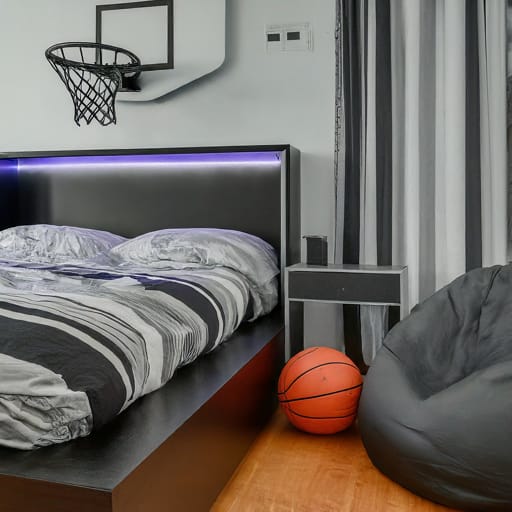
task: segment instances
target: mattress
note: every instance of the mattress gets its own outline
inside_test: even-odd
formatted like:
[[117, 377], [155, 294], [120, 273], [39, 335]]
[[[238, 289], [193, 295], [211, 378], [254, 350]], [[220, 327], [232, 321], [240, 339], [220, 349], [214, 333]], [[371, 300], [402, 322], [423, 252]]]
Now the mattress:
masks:
[[[138, 398], [163, 386], [179, 368], [222, 344], [244, 320], [251, 320], [262, 314], [261, 301], [250, 280], [240, 272], [224, 267], [165, 270], [134, 268], [122, 270], [98, 266], [49, 266], [3, 261], [0, 267], [0, 445], [21, 449], [32, 449], [84, 436], [106, 424]], [[277, 288], [272, 294], [277, 299]]]

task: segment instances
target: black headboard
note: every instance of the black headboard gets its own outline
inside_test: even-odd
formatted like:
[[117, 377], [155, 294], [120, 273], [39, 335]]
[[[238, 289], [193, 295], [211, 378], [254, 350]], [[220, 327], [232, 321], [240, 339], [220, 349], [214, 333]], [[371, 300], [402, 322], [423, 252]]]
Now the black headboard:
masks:
[[8, 185], [10, 206], [0, 211], [0, 222], [4, 228], [9, 225], [43, 223], [80, 226], [106, 230], [130, 237], [153, 230], [174, 227], [211, 227], [235, 229], [255, 234], [271, 243], [280, 253], [282, 267], [300, 260], [300, 168], [298, 151], [288, 145], [270, 146], [216, 147], [22, 153], [0, 155], [0, 191]]

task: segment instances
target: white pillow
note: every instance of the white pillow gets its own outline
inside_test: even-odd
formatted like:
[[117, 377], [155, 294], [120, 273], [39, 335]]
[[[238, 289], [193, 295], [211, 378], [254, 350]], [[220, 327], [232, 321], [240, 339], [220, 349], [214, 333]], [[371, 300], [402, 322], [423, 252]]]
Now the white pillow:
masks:
[[76, 262], [94, 258], [100, 254], [108, 251], [118, 244], [126, 240], [126, 238], [104, 231], [76, 227], [39, 224], [31, 225], [17, 226], [0, 231], [0, 258], [4, 259], [53, 264], [55, 263]]
[[188, 268], [200, 266], [222, 266], [234, 269], [243, 274], [258, 287], [263, 286], [270, 282], [279, 272], [277, 255], [272, 246], [258, 237], [239, 231], [209, 228], [188, 228], [184, 229], [166, 229], [147, 233], [118, 245], [111, 250], [109, 254], [118, 263], [123, 263], [146, 266], [162, 269], [167, 267], [171, 267]]

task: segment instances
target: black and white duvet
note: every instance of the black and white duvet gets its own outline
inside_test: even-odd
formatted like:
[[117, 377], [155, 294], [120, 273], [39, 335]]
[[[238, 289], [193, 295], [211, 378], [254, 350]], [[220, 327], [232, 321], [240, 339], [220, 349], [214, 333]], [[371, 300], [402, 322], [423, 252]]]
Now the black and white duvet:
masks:
[[171, 378], [175, 370], [216, 347], [232, 334], [241, 321], [254, 318], [268, 311], [277, 301], [277, 288], [264, 298], [243, 274], [225, 267], [202, 268], [181, 270], [155, 270], [148, 273], [140, 269], [120, 270], [92, 267], [41, 267], [5, 262], [0, 264], [0, 445], [29, 449], [88, 435], [93, 428], [99, 428], [141, 396], [159, 388]]

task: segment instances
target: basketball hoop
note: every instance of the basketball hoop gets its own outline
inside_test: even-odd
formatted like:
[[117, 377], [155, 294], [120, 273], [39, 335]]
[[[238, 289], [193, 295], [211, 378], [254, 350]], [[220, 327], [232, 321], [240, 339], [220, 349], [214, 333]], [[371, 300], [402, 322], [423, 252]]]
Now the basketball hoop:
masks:
[[72, 98], [74, 105], [74, 120], [79, 127], [82, 119], [89, 125], [95, 118], [103, 127], [116, 122], [115, 101], [117, 91], [138, 91], [137, 79], [140, 74], [141, 61], [136, 55], [128, 50], [107, 44], [87, 42], [67, 42], [54, 45], [46, 50], [45, 55], [50, 64], [64, 83]]

